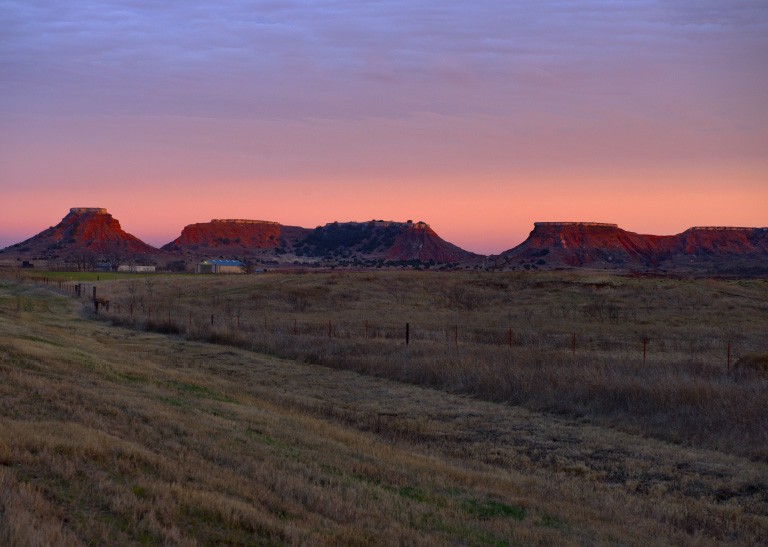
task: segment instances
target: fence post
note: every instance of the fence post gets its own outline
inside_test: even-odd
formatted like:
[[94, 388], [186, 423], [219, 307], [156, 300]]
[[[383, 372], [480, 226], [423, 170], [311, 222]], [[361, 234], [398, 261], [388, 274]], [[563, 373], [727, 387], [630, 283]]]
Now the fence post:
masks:
[[458, 326], [455, 326], [454, 333], [454, 337], [455, 347], [458, 347]]
[[332, 324], [330, 319], [328, 322], [328, 337], [331, 338], [332, 336]]
[[511, 349], [513, 345], [513, 332], [511, 328], [509, 328], [508, 331], [508, 344]]
[[728, 340], [727, 345], [727, 370], [730, 370], [731, 364], [731, 342], [732, 341]]
[[576, 352], [576, 348], [577, 344], [576, 339], [576, 335], [574, 332], [572, 335], [572, 353], [575, 354]]
[[648, 339], [644, 335], [642, 340], [643, 346], [643, 361], [644, 365], [646, 363], [647, 351], [647, 345]]
[[406, 341], [406, 345], [409, 345], [410, 335], [410, 326], [408, 322], [407, 321], [405, 331]]
[[365, 322], [365, 338], [367, 339], [369, 335], [369, 324], [367, 319]]
[[214, 324], [215, 319], [215, 315], [213, 314], [211, 314], [211, 326], [215, 325]]

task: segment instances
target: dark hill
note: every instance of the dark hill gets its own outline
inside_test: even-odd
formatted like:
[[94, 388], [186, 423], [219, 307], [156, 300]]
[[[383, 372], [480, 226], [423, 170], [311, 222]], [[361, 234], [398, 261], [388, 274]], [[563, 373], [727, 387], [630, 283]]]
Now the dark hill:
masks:
[[400, 262], [409, 261], [444, 263], [456, 263], [479, 257], [478, 255], [464, 250], [442, 239], [425, 223], [381, 221], [372, 220], [367, 222], [330, 223], [317, 228], [295, 243], [295, 253], [299, 256], [339, 259], [376, 260]]

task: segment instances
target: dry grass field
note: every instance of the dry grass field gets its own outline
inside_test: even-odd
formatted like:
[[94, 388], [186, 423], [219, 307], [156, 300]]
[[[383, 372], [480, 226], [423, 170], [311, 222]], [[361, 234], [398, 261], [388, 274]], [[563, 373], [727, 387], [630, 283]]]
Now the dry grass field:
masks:
[[[650, 543], [756, 545], [768, 543], [768, 378], [757, 370], [727, 370], [726, 343], [731, 341], [732, 359], [767, 350], [768, 284], [764, 281], [638, 279], [567, 274], [438, 274], [381, 272], [233, 277], [157, 276], [95, 282], [99, 297], [111, 302], [95, 322], [91, 305], [30, 282], [0, 281], [0, 544], [165, 544], [644, 544]], [[404, 344], [404, 322], [410, 322], [410, 344]]]
[[[236, 346], [287, 359], [344, 369], [578, 418], [585, 417], [597, 423], [676, 442], [730, 452], [768, 462], [768, 430], [762, 417], [768, 415], [768, 376], [734, 368], [740, 357], [768, 352], [768, 280], [739, 280], [630, 278], [590, 273], [487, 273], [381, 272], [373, 273], [272, 274], [242, 277], [159, 276], [97, 283], [99, 296], [112, 302], [100, 315], [118, 324]], [[409, 345], [405, 345], [405, 323], [409, 323]], [[91, 295], [90, 283], [82, 293]]]

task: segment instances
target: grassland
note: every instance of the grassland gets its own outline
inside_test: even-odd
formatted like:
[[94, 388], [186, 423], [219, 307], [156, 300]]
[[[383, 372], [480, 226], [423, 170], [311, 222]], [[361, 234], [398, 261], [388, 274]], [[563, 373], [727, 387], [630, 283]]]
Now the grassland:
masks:
[[[99, 295], [110, 300], [110, 313], [93, 322], [91, 308], [41, 286], [5, 281], [0, 292], [0, 540], [7, 544], [151, 543], [544, 544], [764, 544], [768, 539], [768, 465], [766, 461], [766, 379], [758, 373], [726, 371], [721, 341], [732, 339], [734, 355], [760, 350], [766, 330], [766, 283], [761, 281], [737, 282], [603, 278], [553, 275], [454, 276], [384, 273], [231, 278], [161, 277], [97, 282]], [[652, 340], [645, 364], [637, 347], [638, 334]], [[403, 344], [401, 326], [406, 320], [414, 324], [411, 345]], [[574, 354], [568, 341], [575, 332], [579, 344]], [[144, 332], [146, 326], [175, 334]], [[504, 336], [513, 328], [512, 348]]]
[[[762, 417], [768, 415], [768, 377], [733, 368], [743, 355], [768, 351], [768, 280], [740, 280], [633, 278], [581, 273], [428, 273], [382, 272], [216, 277], [187, 276], [132, 278], [99, 284], [98, 295], [111, 301], [110, 311], [101, 315], [118, 324], [236, 346], [283, 358], [349, 370], [564, 415], [680, 443], [726, 451], [768, 462], [768, 431]], [[409, 323], [410, 345], [405, 345], [405, 322]]]

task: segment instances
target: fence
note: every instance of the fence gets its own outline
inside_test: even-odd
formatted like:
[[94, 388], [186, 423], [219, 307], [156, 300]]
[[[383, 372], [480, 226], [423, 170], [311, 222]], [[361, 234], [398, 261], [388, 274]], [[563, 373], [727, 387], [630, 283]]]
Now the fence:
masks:
[[283, 314], [244, 313], [240, 311], [210, 313], [197, 310], [180, 310], [169, 305], [149, 305], [118, 301], [112, 302], [99, 296], [97, 285], [50, 279], [46, 277], [26, 277], [30, 281], [48, 286], [75, 297], [89, 300], [96, 316], [107, 317], [119, 323], [140, 328], [210, 338], [212, 334], [235, 336], [247, 340], [288, 335], [300, 337], [323, 338], [338, 340], [364, 340], [406, 344], [426, 344], [458, 347], [476, 345], [539, 350], [558, 350], [575, 354], [589, 352], [618, 353], [636, 356], [646, 362], [661, 354], [678, 353], [720, 364], [729, 369], [739, 356], [761, 349], [755, 340], [739, 335], [729, 338], [602, 333], [548, 332], [509, 327], [505, 325], [451, 324], [424, 321], [417, 323], [410, 321], [396, 322], [370, 319], [352, 321], [339, 316], [320, 320]]

